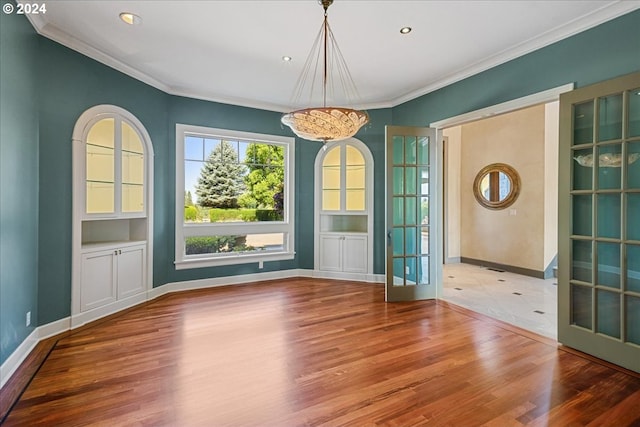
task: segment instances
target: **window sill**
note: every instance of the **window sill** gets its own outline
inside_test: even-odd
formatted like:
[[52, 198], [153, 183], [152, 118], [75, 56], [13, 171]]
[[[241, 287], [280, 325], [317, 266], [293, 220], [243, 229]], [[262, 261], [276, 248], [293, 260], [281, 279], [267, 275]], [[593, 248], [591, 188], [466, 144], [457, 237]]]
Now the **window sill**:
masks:
[[216, 258], [210, 257], [191, 258], [174, 261], [176, 270], [200, 268], [229, 265], [246, 264], [256, 262], [262, 262], [288, 260], [294, 259], [295, 255], [295, 252], [277, 252], [279, 253], [261, 254], [232, 254]]

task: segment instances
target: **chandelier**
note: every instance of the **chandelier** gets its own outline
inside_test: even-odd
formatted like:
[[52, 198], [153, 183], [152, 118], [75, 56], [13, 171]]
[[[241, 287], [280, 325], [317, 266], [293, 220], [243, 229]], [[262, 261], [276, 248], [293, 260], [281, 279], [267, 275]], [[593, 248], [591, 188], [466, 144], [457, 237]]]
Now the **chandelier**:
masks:
[[[363, 111], [342, 107], [327, 106], [327, 96], [334, 94], [336, 86], [342, 89], [346, 98], [357, 95], [357, 90], [329, 25], [327, 10], [334, 0], [321, 0], [320, 2], [324, 10], [324, 20], [294, 90], [294, 100], [298, 101], [307, 90], [311, 99], [315, 90], [321, 90], [322, 106], [295, 110], [282, 116], [281, 122], [290, 127], [295, 134], [303, 139], [326, 142], [343, 140], [352, 136], [364, 125], [369, 121], [368, 114]], [[316, 75], [322, 76], [320, 88], [316, 86]], [[340, 81], [335, 81], [331, 72], [335, 68]], [[320, 65], [319, 57], [323, 57]], [[314, 71], [311, 76], [312, 64]]]

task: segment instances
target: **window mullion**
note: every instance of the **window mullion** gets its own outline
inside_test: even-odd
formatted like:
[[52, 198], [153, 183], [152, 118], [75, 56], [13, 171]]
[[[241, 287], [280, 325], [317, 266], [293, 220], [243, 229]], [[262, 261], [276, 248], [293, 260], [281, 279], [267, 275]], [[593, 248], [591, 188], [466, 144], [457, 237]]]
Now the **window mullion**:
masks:
[[280, 232], [289, 232], [290, 227], [287, 223], [280, 222], [274, 223], [234, 223], [233, 225], [225, 224], [185, 224], [183, 228], [184, 237], [189, 237], [211, 235], [225, 235], [248, 234], [273, 233]]

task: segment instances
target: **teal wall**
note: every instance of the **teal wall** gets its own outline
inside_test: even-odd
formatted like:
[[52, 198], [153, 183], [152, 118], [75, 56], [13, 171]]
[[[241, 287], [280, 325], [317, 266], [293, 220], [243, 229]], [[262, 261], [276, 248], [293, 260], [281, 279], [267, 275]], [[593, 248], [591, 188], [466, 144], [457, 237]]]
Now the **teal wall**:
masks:
[[[258, 270], [256, 264], [176, 271], [174, 267], [175, 124], [180, 123], [290, 136], [290, 131], [279, 123], [279, 113], [171, 96], [36, 34], [24, 17], [3, 14], [1, 23], [2, 141], [2, 236], [0, 300], [1, 341], [0, 364], [4, 361], [31, 331], [23, 325], [25, 312], [31, 310], [34, 323], [41, 325], [70, 316], [71, 277], [72, 157], [71, 136], [75, 122], [84, 110], [98, 104], [115, 104], [130, 111], [144, 124], [152, 139], [155, 154], [154, 247], [154, 287], [177, 281], [296, 268], [313, 268], [313, 166], [320, 144], [296, 139], [296, 259], [289, 261], [265, 263], [264, 270]], [[391, 109], [369, 111], [372, 122], [355, 135], [371, 148], [375, 163], [375, 210], [374, 273], [384, 273], [384, 126], [390, 123], [401, 125], [421, 125], [574, 81], [580, 86], [640, 69], [640, 10], [553, 45]], [[20, 182], [20, 190], [11, 186]]]
[[[40, 161], [39, 198], [39, 287], [38, 292], [39, 324], [45, 324], [69, 316], [71, 295], [72, 181], [72, 150], [71, 139], [74, 126], [78, 118], [86, 109], [99, 104], [113, 104], [128, 110], [144, 124], [153, 142], [156, 172], [153, 185], [157, 189], [154, 207], [154, 236], [158, 236], [153, 249], [161, 255], [166, 251], [172, 218], [165, 208], [168, 187], [174, 186], [168, 173], [174, 166], [169, 163], [173, 155], [168, 122], [168, 109], [170, 96], [164, 93], [45, 38], [41, 38], [37, 65], [39, 89], [39, 157]], [[166, 267], [159, 263], [153, 267], [160, 279], [166, 274]]]
[[373, 261], [374, 265], [373, 270], [373, 274], [384, 274], [386, 266], [385, 255], [386, 248], [385, 211], [385, 172], [386, 168], [385, 161], [385, 126], [392, 123], [392, 114], [391, 109], [369, 110], [370, 122], [362, 129], [358, 133], [355, 137], [367, 145], [372, 154], [374, 162], [374, 230]]
[[423, 96], [407, 102], [393, 108], [393, 123], [397, 125], [416, 126], [426, 126], [433, 122], [507, 101], [573, 82], [580, 87], [640, 70], [640, 9], [566, 39]]
[[[32, 331], [37, 322], [38, 240], [38, 101], [36, 69], [38, 38], [25, 18], [3, 13], [0, 18], [0, 216], [0, 363], [4, 362]], [[26, 314], [30, 310], [32, 327], [26, 327]]]
[[[263, 269], [258, 269], [258, 263], [183, 270], [174, 268], [175, 218], [175, 127], [177, 123], [287, 136], [293, 135], [289, 129], [280, 123], [280, 113], [168, 95], [52, 41], [41, 38], [38, 58], [40, 145], [40, 180], [39, 245], [39, 324], [46, 324], [70, 315], [71, 282], [72, 158], [71, 137], [76, 120], [89, 107], [100, 104], [114, 104], [131, 112], [143, 123], [150, 135], [154, 150], [154, 287], [173, 282], [300, 268], [312, 270], [314, 261], [313, 245], [314, 189], [313, 163], [322, 144], [296, 139], [295, 179], [296, 191], [296, 256], [294, 260], [266, 262]], [[391, 122], [391, 109], [371, 111], [372, 121], [358, 136], [372, 149], [377, 166], [375, 170], [378, 194], [375, 208], [383, 210], [384, 156], [384, 124]], [[384, 218], [381, 212], [376, 221], [375, 273], [384, 272]]]
[[[168, 269], [162, 277], [154, 276], [154, 282], [159, 285], [171, 282], [300, 268], [313, 270], [314, 264], [313, 244], [314, 240], [314, 174], [313, 165], [321, 144], [296, 138], [295, 178], [296, 196], [295, 202], [296, 232], [296, 255], [294, 260], [266, 262], [262, 270], [258, 269], [257, 263], [185, 270], [175, 270], [173, 266], [175, 237], [172, 225], [167, 236], [162, 236], [163, 243], [169, 242], [161, 252], [154, 251], [154, 263], [161, 263]], [[174, 96], [170, 98], [169, 119], [169, 126], [173, 133], [177, 123], [276, 135], [293, 136], [289, 128], [280, 123], [281, 113], [222, 104]], [[372, 121], [357, 137], [370, 147], [378, 167], [375, 172], [378, 183], [384, 183], [384, 125], [391, 121], [391, 110], [387, 109], [370, 112]], [[166, 169], [172, 181], [168, 188], [164, 188], [165, 196], [163, 209], [171, 213], [171, 225], [175, 219], [174, 205], [175, 181], [175, 166]], [[384, 251], [377, 250], [374, 254], [374, 271], [381, 274], [384, 270]], [[383, 184], [376, 187], [380, 192], [377, 202], [378, 207], [383, 208]], [[384, 222], [376, 234], [376, 243], [384, 234]], [[172, 151], [169, 164], [175, 165], [175, 151]]]

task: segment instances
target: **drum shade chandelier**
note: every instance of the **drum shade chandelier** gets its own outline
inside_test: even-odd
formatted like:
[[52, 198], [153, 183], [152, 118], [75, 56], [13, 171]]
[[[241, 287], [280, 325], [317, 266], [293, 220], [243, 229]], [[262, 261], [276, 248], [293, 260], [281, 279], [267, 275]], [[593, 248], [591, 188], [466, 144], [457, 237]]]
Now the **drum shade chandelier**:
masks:
[[[304, 67], [296, 84], [292, 98], [294, 102], [300, 100], [303, 94], [308, 92], [310, 99], [314, 94], [314, 90], [318, 91], [316, 78], [319, 74], [322, 78], [321, 85], [322, 106], [295, 110], [282, 116], [281, 122], [290, 127], [295, 134], [303, 139], [326, 142], [343, 140], [352, 136], [364, 125], [370, 120], [366, 112], [348, 108], [327, 106], [327, 96], [335, 92], [336, 87], [342, 89], [347, 100], [357, 96], [357, 89], [335, 39], [328, 22], [328, 8], [334, 0], [321, 0], [320, 3], [324, 10], [324, 18], [323, 23], [305, 63]], [[339, 80], [335, 81], [332, 74], [334, 67]]]

